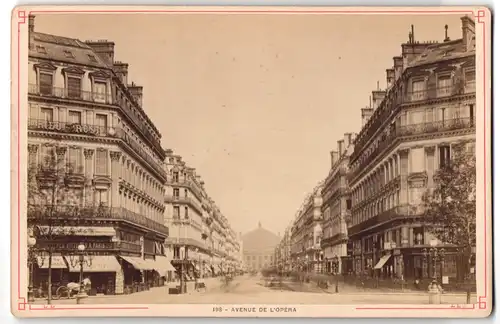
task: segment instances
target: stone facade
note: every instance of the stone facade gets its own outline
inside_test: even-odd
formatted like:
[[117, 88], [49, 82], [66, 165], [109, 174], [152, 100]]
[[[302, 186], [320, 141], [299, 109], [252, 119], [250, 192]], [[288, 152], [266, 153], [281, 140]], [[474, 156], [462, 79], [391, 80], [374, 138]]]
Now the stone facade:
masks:
[[[127, 64], [114, 61], [114, 43], [108, 41], [84, 42], [74, 39], [35, 32], [33, 16], [30, 20], [28, 73], [28, 163], [33, 176], [28, 195], [28, 223], [33, 229], [47, 226], [48, 211], [52, 209], [51, 216], [67, 219], [59, 225], [58, 236], [66, 236], [64, 245], [56, 242], [60, 238], [37, 231], [37, 246], [42, 250], [48, 250], [68, 256], [76, 254], [75, 242], [86, 242], [87, 247], [85, 253], [89, 255], [108, 255], [113, 258], [123, 255], [152, 258], [165, 252], [161, 247], [170, 232], [163, 222], [164, 203], [163, 198], [163, 185], [168, 177], [161, 167], [165, 156], [160, 144], [161, 135], [149, 118], [141, 105], [142, 92], [129, 85], [127, 79]], [[131, 274], [116, 273], [110, 268], [109, 275], [97, 276], [84, 270], [86, 276], [90, 276], [98, 289], [105, 289], [104, 293], [122, 293], [125, 284], [135, 280]], [[105, 236], [96, 236], [82, 232], [65, 231], [69, 226], [80, 226], [97, 231], [104, 228], [111, 228]], [[41, 266], [35, 269], [35, 278], [38, 285], [45, 285], [47, 269]], [[58, 283], [78, 280], [77, 274], [63, 269]], [[62, 181], [52, 185], [51, 176], [57, 175]], [[141, 280], [154, 280], [148, 277]], [[110, 265], [117, 260], [110, 260]]]

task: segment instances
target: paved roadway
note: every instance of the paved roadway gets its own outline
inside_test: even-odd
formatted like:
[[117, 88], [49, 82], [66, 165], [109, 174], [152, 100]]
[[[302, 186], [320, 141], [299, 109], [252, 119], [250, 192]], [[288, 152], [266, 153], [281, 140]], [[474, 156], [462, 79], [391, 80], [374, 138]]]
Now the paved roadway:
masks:
[[[207, 285], [207, 289], [204, 293], [191, 290], [187, 294], [177, 295], [168, 295], [168, 287], [159, 287], [143, 292], [127, 295], [89, 297], [83, 300], [82, 304], [220, 304], [319, 304], [323, 305], [336, 304], [428, 304], [429, 299], [427, 293], [403, 292], [399, 293], [350, 291], [337, 293], [325, 292], [321, 293], [315, 292], [303, 292], [280, 289], [271, 289], [264, 286], [262, 281], [257, 278], [245, 277], [240, 277], [231, 282], [228, 287], [222, 287], [221, 280], [211, 280]], [[442, 304], [465, 304], [466, 300], [465, 294], [442, 294]], [[75, 304], [75, 299], [68, 300], [55, 300], [52, 304]], [[45, 300], [38, 300], [35, 304], [45, 304]], [[474, 303], [477, 298], [473, 295], [471, 299]]]

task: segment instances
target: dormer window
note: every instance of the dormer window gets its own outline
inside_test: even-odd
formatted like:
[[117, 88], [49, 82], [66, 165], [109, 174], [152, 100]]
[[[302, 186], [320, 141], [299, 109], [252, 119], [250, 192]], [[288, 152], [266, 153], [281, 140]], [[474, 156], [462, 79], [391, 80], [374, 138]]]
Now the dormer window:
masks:
[[36, 51], [39, 53], [43, 54], [47, 54], [46, 50], [43, 46], [37, 45], [36, 47]]
[[69, 50], [65, 50], [63, 51], [66, 58], [75, 58], [74, 54], [70, 51]]

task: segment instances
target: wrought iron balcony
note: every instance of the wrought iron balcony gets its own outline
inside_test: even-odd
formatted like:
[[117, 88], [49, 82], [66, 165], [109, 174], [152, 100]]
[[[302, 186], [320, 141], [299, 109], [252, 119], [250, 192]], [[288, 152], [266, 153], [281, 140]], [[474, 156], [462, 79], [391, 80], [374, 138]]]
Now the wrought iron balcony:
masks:
[[164, 225], [146, 217], [121, 207], [89, 206], [61, 205], [28, 205], [28, 219], [40, 224], [50, 223], [52, 224], [56, 221], [64, 221], [68, 220], [79, 221], [97, 219], [117, 220], [129, 222], [135, 225], [144, 227], [151, 230], [158, 232], [166, 236], [169, 236], [169, 229]]
[[354, 157], [359, 155], [366, 144], [378, 130], [380, 130], [383, 123], [393, 116], [398, 113], [402, 106], [402, 104], [411, 103], [422, 101], [439, 99], [459, 95], [475, 93], [475, 82], [469, 82], [464, 85], [462, 84], [450, 86], [438, 87], [432, 87], [418, 91], [410, 91], [403, 95], [395, 98], [392, 102], [388, 103], [383, 110], [375, 112], [376, 116], [372, 117], [373, 120], [363, 128], [356, 140], [353, 155]]
[[200, 203], [195, 199], [191, 197], [180, 196], [170, 195], [165, 195], [165, 203], [171, 203], [188, 204], [192, 206], [194, 208], [200, 213], [204, 212], [203, 211]]
[[78, 100], [92, 102], [97, 103], [112, 104], [113, 102], [112, 96], [108, 94], [99, 93], [88, 91], [73, 89], [45, 86], [37, 84], [29, 84], [28, 89], [28, 93], [34, 95], [45, 97], [54, 97], [67, 99], [72, 100]]
[[421, 206], [404, 205], [400, 205], [387, 210], [372, 217], [360, 223], [350, 226], [348, 230], [349, 236], [351, 236], [359, 233], [365, 229], [374, 227], [395, 219], [407, 217], [418, 217], [422, 215], [422, 210]]
[[450, 119], [432, 122], [428, 122], [394, 127], [393, 131], [379, 141], [379, 145], [356, 167], [352, 167], [351, 179], [356, 178], [362, 171], [366, 170], [368, 165], [374, 161], [385, 149], [394, 144], [397, 140], [402, 139], [406, 136], [410, 136], [428, 134], [463, 129], [475, 129], [475, 120], [470, 118], [453, 118], [455, 119]]
[[138, 154], [159, 174], [166, 179], [167, 175], [160, 163], [154, 159], [145, 151], [141, 145], [137, 143], [134, 139], [119, 127], [109, 127], [92, 124], [87, 124], [68, 122], [50, 121], [39, 119], [34, 119], [30, 118], [28, 121], [28, 130], [52, 132], [72, 134], [92, 136], [95, 137], [112, 137], [120, 139], [129, 146], [132, 150]]
[[[37, 84], [28, 84], [28, 94], [43, 97], [82, 101], [96, 103], [111, 104], [115, 104], [119, 105], [119, 103], [114, 101], [111, 94], [106, 94], [74, 89], [45, 86]], [[159, 141], [153, 136], [147, 126], [138, 119], [133, 111], [129, 107], [124, 105], [122, 109], [129, 118], [133, 120], [135, 125], [160, 155], [164, 159], [164, 152]]]

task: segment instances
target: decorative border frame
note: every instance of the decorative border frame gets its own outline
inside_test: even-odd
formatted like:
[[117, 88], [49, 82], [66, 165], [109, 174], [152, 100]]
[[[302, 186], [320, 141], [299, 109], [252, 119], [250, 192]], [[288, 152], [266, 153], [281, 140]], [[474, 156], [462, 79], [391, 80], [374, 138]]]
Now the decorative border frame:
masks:
[[[346, 10], [341, 7], [321, 10], [267, 10], [263, 8], [252, 10], [235, 7], [231, 9], [212, 9], [207, 6], [205, 10], [199, 9], [188, 9], [180, 10], [173, 7], [162, 9], [144, 9], [140, 6], [136, 9], [69, 10], [65, 9], [57, 10], [57, 6], [53, 6], [46, 10], [41, 9], [28, 11], [22, 9], [14, 10], [14, 17], [17, 17], [17, 41], [15, 53], [17, 60], [17, 66], [13, 67], [13, 73], [17, 73], [16, 106], [13, 110], [12, 115], [15, 120], [16, 143], [12, 145], [12, 150], [17, 150], [16, 162], [18, 171], [15, 175], [17, 200], [17, 221], [15, 225], [17, 229], [17, 239], [14, 245], [17, 251], [17, 281], [16, 285], [17, 293], [18, 311], [35, 311], [52, 310], [56, 311], [79, 310], [149, 310], [148, 306], [74, 306], [64, 307], [64, 305], [36, 305], [28, 304], [27, 298], [23, 297], [25, 292], [21, 287], [21, 264], [25, 259], [21, 251], [25, 248], [21, 243], [21, 187], [21, 145], [20, 137], [25, 135], [21, 131], [20, 125], [21, 117], [21, 82], [25, 82], [21, 75], [21, 45], [21, 31], [30, 15], [35, 14], [60, 14], [64, 13], [71, 14], [79, 13], [83, 14], [104, 13], [109, 14], [132, 13], [163, 13], [168, 14], [191, 13], [209, 14], [213, 13], [220, 14], [242, 13], [291, 14], [375, 14], [463, 14], [472, 15], [482, 30], [483, 39], [481, 44], [482, 50], [482, 64], [483, 76], [482, 80], [483, 114], [483, 153], [484, 165], [482, 170], [484, 195], [484, 226], [483, 230], [484, 240], [484, 295], [478, 296], [478, 309], [486, 311], [488, 304], [488, 261], [488, 239], [489, 235], [487, 218], [488, 194], [487, 182], [488, 168], [488, 158], [486, 142], [487, 138], [486, 115], [487, 110], [486, 45], [486, 25], [484, 20], [487, 14], [485, 9], [472, 10], [456, 9], [444, 7], [428, 10], [410, 10], [384, 9], [378, 10], [374, 9]], [[355, 307], [356, 310], [408, 310], [412, 311], [419, 310], [476, 310], [476, 303], [466, 307], [450, 305], [446, 307], [363, 307]], [[391, 316], [387, 313], [382, 314], [386, 316]], [[346, 306], [344, 305], [330, 305], [334, 306]]]

